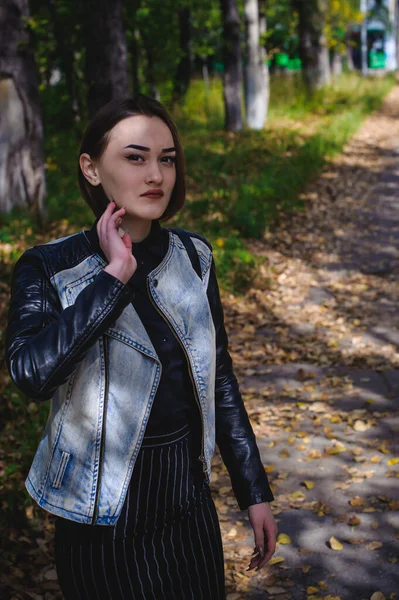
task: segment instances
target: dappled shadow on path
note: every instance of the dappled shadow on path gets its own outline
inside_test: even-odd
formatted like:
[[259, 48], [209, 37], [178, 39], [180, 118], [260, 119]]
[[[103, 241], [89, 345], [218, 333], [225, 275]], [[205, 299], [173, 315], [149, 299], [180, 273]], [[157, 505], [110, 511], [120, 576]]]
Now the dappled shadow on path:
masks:
[[[261, 453], [276, 499], [272, 505], [281, 533], [287, 534], [291, 541], [278, 547], [277, 554], [282, 560], [246, 580], [229, 574], [230, 591], [242, 591], [242, 598], [274, 598], [300, 600], [311, 595], [318, 599], [329, 594], [341, 600], [368, 599], [378, 590], [391, 599], [399, 588], [396, 563], [399, 522], [399, 491], [396, 483], [399, 476], [399, 410], [399, 314], [397, 307], [399, 292], [399, 93], [396, 89], [385, 113], [376, 114], [348, 146], [342, 156], [336, 158], [314, 185], [304, 192], [305, 212], [282, 217], [279, 227], [266, 233], [264, 240], [250, 242], [251, 250], [264, 259], [255, 283], [244, 299], [224, 295], [226, 320], [230, 336], [232, 354]], [[229, 560], [240, 560], [228, 531], [223, 531]], [[247, 549], [254, 543], [247, 527]], [[337, 550], [331, 548], [330, 537], [338, 539]]]

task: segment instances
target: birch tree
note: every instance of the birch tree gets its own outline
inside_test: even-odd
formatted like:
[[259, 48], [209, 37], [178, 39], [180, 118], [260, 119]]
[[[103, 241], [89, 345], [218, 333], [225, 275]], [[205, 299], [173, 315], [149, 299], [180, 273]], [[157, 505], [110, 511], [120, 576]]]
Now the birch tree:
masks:
[[43, 201], [45, 193], [45, 183], [43, 153], [43, 130], [36, 70], [27, 27], [29, 16], [28, 0], [3, 0], [0, 10], [0, 184], [0, 212], [8, 212], [14, 207], [22, 207], [29, 208], [35, 216], [40, 218], [44, 216]]
[[245, 14], [246, 32], [246, 48], [247, 60], [245, 72], [246, 80], [246, 121], [249, 128], [259, 130], [263, 129], [265, 122], [267, 113], [269, 97], [269, 77], [268, 68], [266, 62], [266, 52], [264, 46], [260, 44], [261, 35], [266, 32], [266, 17], [264, 13], [260, 14], [258, 0], [245, 0], [244, 10]]
[[87, 100], [89, 116], [93, 115], [99, 108], [114, 98], [127, 96], [129, 92], [129, 82], [127, 58], [127, 44], [122, 15], [123, 0], [87, 0], [84, 2], [85, 12], [86, 63], [86, 71], [88, 86], [88, 95]]
[[221, 0], [221, 6], [223, 26], [223, 59], [224, 65], [223, 88], [225, 112], [225, 129], [231, 131], [239, 131], [243, 127], [241, 107], [242, 74], [241, 63], [240, 32], [240, 20], [236, 0]]
[[330, 71], [329, 54], [325, 30], [327, 4], [328, 0], [293, 0], [293, 7], [298, 13], [299, 52], [302, 62], [302, 71], [304, 79], [308, 92], [311, 93], [315, 90], [322, 87], [330, 82]]

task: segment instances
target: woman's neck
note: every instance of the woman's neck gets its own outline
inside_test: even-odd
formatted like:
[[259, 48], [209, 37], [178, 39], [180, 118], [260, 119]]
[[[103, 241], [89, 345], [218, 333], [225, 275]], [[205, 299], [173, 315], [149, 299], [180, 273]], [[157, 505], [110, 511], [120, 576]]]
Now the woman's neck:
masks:
[[151, 230], [152, 221], [126, 217], [122, 217], [122, 221], [120, 226], [126, 234], [127, 232], [133, 243], [138, 243], [144, 240], [149, 234]]

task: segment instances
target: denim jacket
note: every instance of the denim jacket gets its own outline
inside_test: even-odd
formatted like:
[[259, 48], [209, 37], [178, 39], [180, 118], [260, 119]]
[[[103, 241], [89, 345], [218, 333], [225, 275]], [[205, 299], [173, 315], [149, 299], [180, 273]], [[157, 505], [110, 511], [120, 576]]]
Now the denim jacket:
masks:
[[[121, 511], [159, 381], [162, 367], [145, 329], [132, 305], [133, 291], [121, 281], [103, 270], [107, 262], [93, 240], [95, 223], [91, 229], [30, 248], [18, 259], [13, 272], [11, 301], [6, 337], [6, 357], [8, 369], [15, 384], [30, 397], [39, 400], [51, 399], [49, 416], [26, 481], [26, 488], [37, 503], [49, 512], [77, 522], [110, 525], [115, 524]], [[197, 276], [181, 240], [176, 234], [169, 232], [169, 247], [162, 263], [148, 275], [148, 290], [155, 307], [167, 321], [185, 352], [202, 420], [202, 460], [206, 481], [210, 480], [211, 463], [216, 441], [229, 472], [240, 508], [259, 502], [273, 499], [255, 440], [232, 369], [210, 246], [202, 237], [190, 233], [200, 260], [202, 279]]]

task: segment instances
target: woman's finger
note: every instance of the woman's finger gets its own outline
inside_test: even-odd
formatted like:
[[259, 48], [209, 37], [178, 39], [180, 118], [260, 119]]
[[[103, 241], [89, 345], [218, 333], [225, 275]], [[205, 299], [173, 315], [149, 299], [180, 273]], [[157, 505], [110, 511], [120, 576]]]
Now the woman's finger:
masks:
[[262, 557], [257, 566], [257, 570], [258, 569], [262, 568], [271, 558], [275, 552], [276, 546], [276, 532], [267, 530], [265, 530], [264, 537], [265, 552], [264, 557]]
[[112, 231], [115, 231], [118, 221], [119, 218], [121, 223], [121, 218], [125, 213], [125, 207], [122, 207], [110, 215], [110, 216], [107, 222], [107, 232], [108, 236]]
[[102, 215], [99, 220], [99, 229], [98, 234], [100, 239], [105, 240], [106, 240], [107, 224], [109, 217], [113, 210], [116, 204], [112, 201], [110, 201]]

